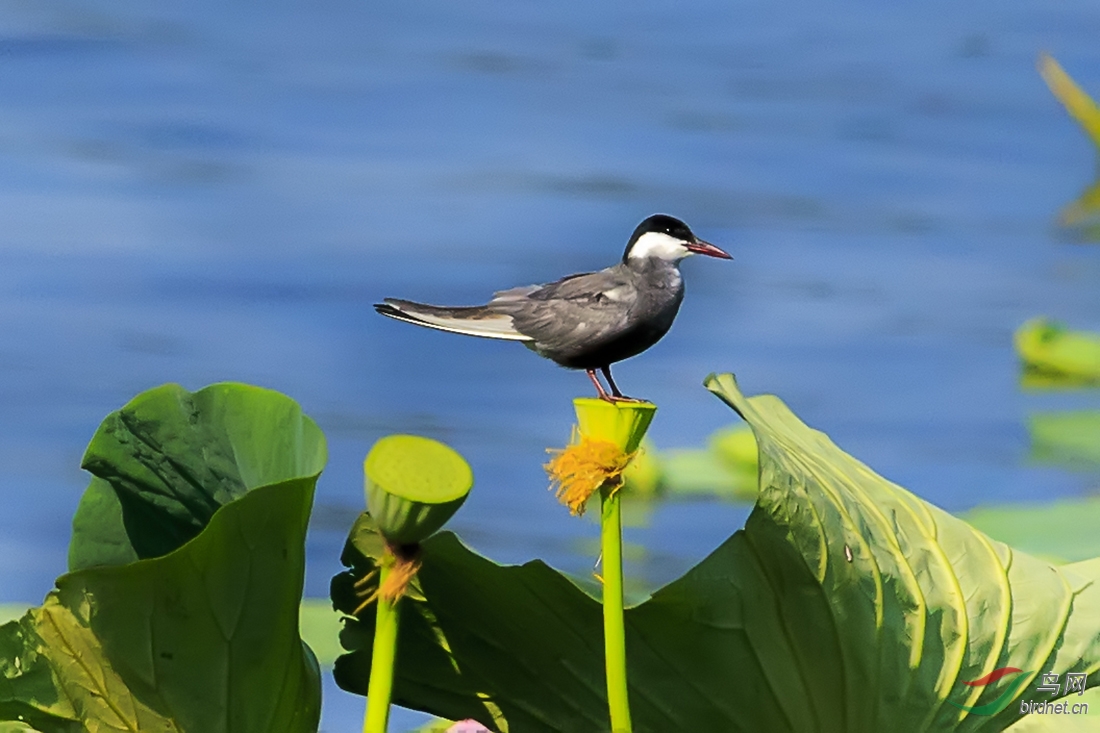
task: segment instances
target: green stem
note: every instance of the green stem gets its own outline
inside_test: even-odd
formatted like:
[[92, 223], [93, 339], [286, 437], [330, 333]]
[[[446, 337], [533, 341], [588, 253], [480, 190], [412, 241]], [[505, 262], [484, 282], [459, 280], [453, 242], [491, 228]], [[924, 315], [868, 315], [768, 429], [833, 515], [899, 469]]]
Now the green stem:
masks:
[[[367, 705], [363, 733], [386, 733], [391, 698], [398, 627], [397, 601], [390, 602], [380, 596], [377, 601], [377, 611], [370, 677], [368, 686]], [[381, 567], [379, 582], [380, 588], [392, 570], [392, 565], [384, 562]]]
[[601, 493], [601, 542], [603, 573], [603, 602], [606, 674], [611, 727], [612, 733], [630, 733], [632, 729], [628, 697], [625, 642], [620, 493], [611, 491], [616, 487], [604, 487]]

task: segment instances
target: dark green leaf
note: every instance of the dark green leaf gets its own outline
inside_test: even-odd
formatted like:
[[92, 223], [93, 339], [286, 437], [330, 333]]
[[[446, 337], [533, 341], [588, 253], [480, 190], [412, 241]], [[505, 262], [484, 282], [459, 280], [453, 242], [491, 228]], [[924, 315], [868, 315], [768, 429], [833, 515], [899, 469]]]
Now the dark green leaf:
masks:
[[73, 532], [69, 547], [69, 570], [98, 566], [124, 565], [139, 559], [124, 522], [122, 505], [116, 492], [107, 481], [93, 476], [83, 495], [73, 519]]
[[[272, 391], [246, 385], [225, 383], [213, 385], [192, 394], [172, 383], [145, 392], [103, 421], [88, 447], [81, 465], [95, 476], [74, 520], [74, 535], [69, 554], [71, 570], [167, 554], [198, 534], [218, 508], [251, 489], [322, 471], [326, 456], [323, 434], [294, 401]], [[107, 485], [115, 492], [114, 502], [106, 493]]]
[[0, 721], [0, 733], [48, 733], [45, 729], [37, 729], [25, 722], [19, 721]]

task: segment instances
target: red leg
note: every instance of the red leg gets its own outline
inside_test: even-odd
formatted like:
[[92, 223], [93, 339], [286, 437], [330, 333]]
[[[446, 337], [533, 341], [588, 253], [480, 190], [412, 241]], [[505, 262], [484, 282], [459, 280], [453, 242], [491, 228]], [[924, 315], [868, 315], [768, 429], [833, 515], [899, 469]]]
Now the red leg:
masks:
[[609, 401], [613, 401], [604, 389], [597, 377], [594, 369], [587, 369], [586, 372], [588, 376], [596, 388], [600, 399], [603, 399]]

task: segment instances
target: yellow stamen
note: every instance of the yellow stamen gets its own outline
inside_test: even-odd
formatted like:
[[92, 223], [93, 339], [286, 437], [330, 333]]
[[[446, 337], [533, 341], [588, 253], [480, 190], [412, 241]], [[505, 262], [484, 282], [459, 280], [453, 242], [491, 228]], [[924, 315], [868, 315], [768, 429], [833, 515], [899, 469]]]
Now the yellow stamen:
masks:
[[354, 582], [354, 588], [357, 590], [361, 590], [371, 582], [379, 572], [379, 568], [377, 567]]
[[409, 584], [421, 567], [420, 545], [406, 545], [395, 548], [391, 548], [395, 554], [394, 564], [385, 580], [381, 583], [378, 592], [381, 597], [390, 602], [395, 602], [406, 594]]
[[544, 467], [551, 480], [551, 487], [562, 504], [567, 505], [573, 515], [578, 516], [584, 513], [588, 499], [598, 490], [606, 484], [614, 494], [622, 483], [621, 474], [635, 454], [625, 452], [609, 441], [591, 439], [574, 430], [573, 442], [564, 449], [549, 449], [553, 457]]
[[[351, 615], [357, 616], [380, 597], [392, 603], [404, 596], [410, 583], [421, 567], [420, 546], [415, 544], [411, 545], [392, 546], [387, 544], [386, 550], [378, 566], [353, 584], [357, 591], [357, 595], [364, 599]], [[368, 590], [370, 580], [376, 576], [383, 565], [389, 569], [379, 587]]]

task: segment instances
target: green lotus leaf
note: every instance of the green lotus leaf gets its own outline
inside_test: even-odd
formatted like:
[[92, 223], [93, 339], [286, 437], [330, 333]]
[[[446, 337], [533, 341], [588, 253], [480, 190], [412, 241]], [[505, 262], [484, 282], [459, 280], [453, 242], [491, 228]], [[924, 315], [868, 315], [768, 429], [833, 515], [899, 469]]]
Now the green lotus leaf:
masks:
[[1093, 227], [1098, 223], [1097, 218], [1100, 213], [1100, 183], [1094, 182], [1087, 187], [1078, 198], [1063, 208], [1060, 218], [1060, 223], [1065, 226], [1082, 227]]
[[331, 668], [335, 660], [343, 651], [338, 639], [342, 626], [342, 615], [334, 610], [330, 598], [306, 598], [301, 601], [299, 613], [301, 638], [313, 652], [321, 668]]
[[432, 439], [410, 435], [392, 435], [379, 440], [372, 448], [364, 462], [365, 484], [368, 507], [384, 536], [393, 544], [414, 544], [422, 541], [442, 527], [465, 501], [473, 484], [473, 474], [467, 462], [452, 448]]
[[646, 444], [623, 473], [627, 498], [662, 498], [666, 499], [712, 497], [737, 501], [751, 501], [756, 497], [758, 462], [755, 438], [747, 426], [740, 425], [719, 429], [708, 438], [708, 449], [672, 449], [658, 452], [651, 444]]
[[1024, 323], [1016, 332], [1014, 339], [1016, 350], [1027, 371], [1039, 377], [1039, 383], [1033, 386], [1045, 386], [1043, 382], [1066, 383], [1089, 383], [1100, 380], [1100, 334], [1068, 330], [1061, 324], [1042, 318], [1035, 318]]
[[22, 721], [0, 721], [0, 733], [46, 733], [37, 729]]
[[961, 516], [976, 528], [994, 538], [1014, 547], [1056, 563], [1080, 561], [1100, 555], [1100, 497], [1087, 497], [1061, 500], [1039, 504], [1022, 503], [974, 508]]
[[0, 626], [11, 621], [17, 620], [25, 614], [30, 604], [10, 603], [0, 603]]
[[[42, 731], [72, 733], [83, 730], [77, 721], [72, 705], [61, 690], [46, 658], [40, 654], [38, 636], [31, 624], [27, 628], [17, 619], [0, 625], [0, 721], [12, 731], [21, 729], [12, 727], [18, 724], [33, 726]], [[29, 617], [30, 613], [24, 608], [24, 616]]]
[[1100, 183], [1093, 182], [1074, 200], [1064, 206], [1060, 211], [1058, 217], [1058, 222], [1073, 239], [1082, 242], [1093, 242], [1100, 241]]
[[712, 450], [673, 449], [662, 453], [662, 465], [664, 473], [663, 494], [671, 498], [698, 497], [710, 496], [737, 501], [752, 502], [757, 494], [757, 477], [755, 472], [733, 469]]
[[[320, 674], [315, 657], [299, 636], [299, 606], [304, 578], [306, 532], [315, 485], [325, 459], [325, 442], [319, 430], [291, 400], [277, 393], [243, 385], [222, 384], [191, 394], [174, 385], [149, 391], [106, 419], [89, 447], [85, 463], [97, 474], [79, 510], [70, 557], [80, 569], [60, 577], [43, 605], [0, 628], [0, 719], [27, 722], [44, 733], [109, 730], [202, 732], [311, 733], [317, 729], [320, 707]], [[137, 521], [151, 521], [173, 540], [152, 538]]]
[[[743, 397], [730, 375], [708, 378], [707, 386], [744, 417], [755, 433], [760, 455], [760, 492], [747, 524], [689, 572], [625, 613], [633, 727], [638, 733], [665, 731], [1000, 731], [1019, 718], [1018, 701], [1034, 694], [1041, 673], [1088, 674], [1096, 686], [1100, 657], [1100, 559], [1056, 567], [996, 541], [879, 476], [802, 422], [775, 396]], [[451, 719], [475, 718], [500, 731], [606, 731], [600, 605], [562, 575], [537, 560], [521, 566], [499, 566], [465, 548], [448, 532], [424, 543], [420, 579], [425, 601], [404, 603], [394, 702]], [[373, 630], [370, 618], [348, 622], [340, 641], [352, 652], [336, 660], [335, 677], [344, 690], [364, 692]], [[966, 685], [1004, 667], [1020, 668], [1022, 683]], [[334, 592], [337, 607], [348, 612], [356, 600]]]
[[[1039, 60], [1039, 70], [1054, 96], [1061, 102], [1069, 115], [1077, 121], [1096, 146], [1100, 147], [1100, 109], [1095, 102], [1064, 70], [1052, 57], [1042, 53]], [[1100, 241], [1100, 184], [1094, 182], [1075, 200], [1063, 207], [1059, 215], [1059, 224], [1068, 228], [1082, 241]]]
[[70, 571], [98, 565], [117, 565], [167, 554], [198, 534], [217, 509], [254, 488], [301, 476], [319, 474], [327, 457], [323, 434], [294, 401], [276, 392], [242, 384], [214, 384], [193, 394], [172, 383], [143, 392], [103, 421], [85, 452], [82, 466], [94, 475], [73, 519], [74, 532], [69, 551]]
[[1100, 410], [1080, 410], [1076, 411], [1035, 413], [1027, 418], [1027, 427], [1031, 443], [1030, 454], [1033, 460], [1042, 463], [1080, 469], [1094, 469], [1100, 465]]
[[649, 440], [643, 440], [639, 449], [622, 474], [624, 495], [631, 498], [653, 498], [661, 488], [663, 478], [662, 462], [654, 445]]
[[1100, 148], [1100, 109], [1093, 100], [1064, 70], [1053, 57], [1047, 54], [1041, 54], [1038, 65], [1041, 74], [1054, 96], [1062, 103], [1068, 114], [1078, 122], [1096, 146]]
[[755, 478], [759, 466], [758, 450], [755, 438], [751, 429], [743, 425], [737, 425], [719, 429], [708, 438], [708, 448], [731, 470], [750, 474]]

